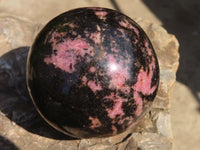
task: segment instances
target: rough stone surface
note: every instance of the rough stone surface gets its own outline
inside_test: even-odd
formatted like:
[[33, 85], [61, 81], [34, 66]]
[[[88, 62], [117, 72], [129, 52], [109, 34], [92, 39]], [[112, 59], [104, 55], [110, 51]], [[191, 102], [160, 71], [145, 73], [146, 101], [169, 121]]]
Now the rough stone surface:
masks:
[[[117, 149], [122, 150], [126, 149], [159, 150], [167, 150], [172, 149], [172, 136], [170, 124], [170, 117], [169, 113], [170, 105], [169, 100], [170, 90], [175, 81], [175, 75], [178, 65], [178, 60], [179, 56], [178, 51], [178, 43], [176, 39], [173, 35], [168, 34], [166, 30], [159, 26], [151, 23], [140, 18], [135, 19], [145, 31], [149, 37], [157, 54], [160, 67], [160, 84], [157, 96], [151, 110], [137, 126], [122, 134], [113, 137], [105, 138], [83, 139], [81, 140], [68, 137], [56, 131], [45, 123], [38, 114], [34, 108], [26, 91], [25, 78], [25, 66], [28, 49], [36, 33], [41, 26], [26, 20], [4, 15], [0, 17], [0, 31], [4, 31], [0, 36], [0, 115], [0, 134], [2, 137], [0, 141], [0, 149], [8, 149], [6, 145], [8, 142], [13, 149], [49, 149], [54, 149], [87, 150], [85, 149], [94, 150], [92, 149], [99, 150], [103, 149], [110, 150]], [[14, 27], [16, 23], [19, 28]], [[19, 32], [15, 32], [17, 28]]]

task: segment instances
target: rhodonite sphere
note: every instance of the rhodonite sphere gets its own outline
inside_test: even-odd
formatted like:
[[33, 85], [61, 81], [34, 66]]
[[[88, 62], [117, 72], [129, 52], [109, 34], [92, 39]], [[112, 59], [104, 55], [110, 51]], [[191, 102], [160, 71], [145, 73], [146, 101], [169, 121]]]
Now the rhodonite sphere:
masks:
[[117, 11], [103, 8], [79, 8], [64, 13], [51, 20], [40, 32], [37, 36], [30, 50], [27, 62], [27, 84], [29, 92], [35, 106], [42, 117], [51, 125], [58, 130], [68, 135], [80, 138], [110, 136], [115, 135], [124, 131], [135, 125], [149, 109], [155, 97], [158, 88], [159, 80], [159, 67], [155, 52], [147, 36], [141, 28], [130, 18]]

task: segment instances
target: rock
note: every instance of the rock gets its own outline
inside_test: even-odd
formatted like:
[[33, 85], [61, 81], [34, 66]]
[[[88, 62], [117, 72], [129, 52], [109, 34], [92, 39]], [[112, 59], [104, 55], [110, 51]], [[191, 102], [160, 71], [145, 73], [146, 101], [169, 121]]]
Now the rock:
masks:
[[29, 46], [31, 45], [36, 32], [37, 31], [38, 31], [39, 26], [34, 24], [30, 21], [26, 19], [22, 18], [18, 18], [13, 16], [10, 16], [6, 14], [1, 13], [0, 16], [0, 20], [1, 24], [0, 29], [0, 41], [1, 45], [0, 49], [1, 49], [0, 53], [0, 57], [3, 53], [10, 51], [12, 49], [17, 48], [23, 46]]
[[158, 132], [159, 133], [164, 136], [167, 137], [171, 138], [172, 139], [171, 123], [170, 122], [171, 118], [169, 113], [164, 111], [160, 111], [162, 112], [158, 113], [158, 116], [156, 120], [156, 124]]
[[[32, 42], [34, 37], [42, 26], [21, 18], [5, 15], [0, 15], [0, 34], [0, 60], [0, 134], [7, 140], [12, 141], [8, 143], [20, 149], [48, 149], [52, 150], [55, 149], [86, 150], [84, 149], [97, 150], [104, 149], [111, 150], [116, 149], [120, 150], [129, 149], [133, 150], [138, 149], [145, 150], [149, 149], [156, 150], [172, 150], [173, 144], [170, 122], [170, 117], [169, 113], [170, 109], [170, 91], [175, 81], [175, 75], [177, 70], [179, 54], [178, 53], [178, 42], [174, 36], [167, 33], [167, 31], [160, 26], [151, 23], [151, 22], [138, 18], [135, 19], [143, 28], [149, 37], [157, 54], [160, 67], [160, 83], [158, 91], [153, 107], [147, 115], [134, 128], [116, 136], [105, 138], [79, 139], [75, 139], [66, 136], [55, 130], [46, 124], [41, 118], [36, 111], [27, 95], [27, 92], [25, 88], [25, 72], [24, 68], [26, 61], [25, 61], [28, 49]], [[3, 140], [0, 140], [0, 149], [6, 148]]]
[[167, 138], [167, 137], [161, 135], [157, 133], [135, 133], [137, 134], [133, 134], [133, 140], [134, 138], [138, 146], [141, 150], [171, 150], [172, 148], [172, 140]]
[[[146, 112], [152, 104], [156, 95], [159, 83], [159, 68], [157, 59], [155, 53], [149, 40], [145, 34], [135, 22], [131, 20], [126, 16], [114, 10], [92, 7], [94, 8], [81, 8], [72, 10], [58, 16], [52, 20], [46, 25], [38, 35], [32, 46], [27, 63], [27, 82], [30, 95], [37, 109], [45, 120], [51, 125], [67, 135], [80, 138], [112, 136], [122, 132], [137, 122]], [[86, 25], [85, 22], [91, 22]]]

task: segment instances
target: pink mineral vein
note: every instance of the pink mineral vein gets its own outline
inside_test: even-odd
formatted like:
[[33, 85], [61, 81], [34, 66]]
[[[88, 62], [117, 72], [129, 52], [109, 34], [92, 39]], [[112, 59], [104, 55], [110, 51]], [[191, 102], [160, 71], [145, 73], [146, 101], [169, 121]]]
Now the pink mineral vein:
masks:
[[109, 54], [107, 55], [108, 67], [108, 74], [111, 78], [111, 79], [110, 83], [109, 88], [116, 88], [118, 89], [122, 87], [123, 86], [124, 86], [126, 79], [127, 81], [130, 77], [128, 70], [128, 68], [127, 67], [123, 67], [122, 68], [123, 64], [127, 64], [126, 60], [121, 60], [117, 63], [116, 59], [115, 59], [113, 54]]
[[47, 64], [53, 64], [57, 69], [57, 67], [66, 72], [71, 73], [75, 72], [76, 70], [75, 65], [82, 60], [80, 59], [82, 58], [87, 54], [91, 56], [95, 55], [94, 54], [92, 47], [85, 41], [83, 39], [79, 39], [79, 38], [73, 40], [69, 39], [63, 39], [63, 42], [59, 42], [58, 39], [63, 37], [65, 35], [64, 33], [60, 33], [54, 32], [50, 41], [52, 44], [52, 46], [53, 50], [57, 50], [56, 54], [55, 55], [52, 51], [52, 55], [45, 58], [44, 61]]
[[122, 20], [124, 21], [120, 21], [119, 24], [123, 27], [130, 29], [133, 29], [136, 35], [139, 37], [139, 30], [128, 22], [127, 20]]
[[93, 73], [94, 72], [96, 71], [96, 68], [93, 66], [89, 68], [89, 72]]
[[106, 16], [108, 13], [105, 11], [97, 11], [94, 13], [98, 16]]
[[139, 116], [141, 114], [143, 106], [143, 102], [141, 96], [137, 93], [140, 92], [145, 95], [149, 95], [153, 93], [156, 90], [157, 86], [158, 85], [154, 85], [152, 88], [151, 86], [153, 75], [153, 71], [155, 68], [155, 60], [153, 57], [152, 60], [151, 64], [149, 64], [149, 72], [148, 72], [147, 68], [145, 72], [143, 68], [141, 68], [138, 75], [136, 84], [133, 86], [134, 92], [134, 96], [135, 102], [137, 106], [137, 108], [135, 112], [136, 116]]
[[141, 68], [138, 75], [136, 84], [133, 86], [133, 90], [134, 89], [139, 92], [140, 92], [145, 95], [149, 95], [153, 93], [156, 89], [157, 85], [154, 85], [152, 88], [151, 85], [153, 75], [153, 71], [155, 67], [155, 62], [154, 58], [149, 66], [149, 74], [147, 68], [145, 72], [143, 68]]
[[137, 108], [135, 112], [135, 115], [138, 116], [141, 114], [143, 106], [143, 102], [141, 97], [138, 93], [138, 92], [135, 91], [134, 94], [135, 103], [137, 106]]
[[105, 11], [96, 11], [95, 13], [99, 18], [100, 19], [106, 19], [107, 12]]
[[116, 98], [116, 96], [113, 92], [109, 95], [107, 95], [103, 98], [108, 99], [112, 100]]
[[124, 85], [121, 89], [122, 92], [126, 94], [129, 94], [131, 89], [128, 85]]
[[94, 92], [102, 90], [102, 88], [100, 84], [96, 84], [95, 81], [89, 80], [88, 83], [88, 85], [93, 92], [96, 93]]
[[83, 85], [86, 85], [87, 83], [87, 77], [85, 76], [83, 76], [81, 80]]
[[149, 47], [149, 44], [146, 40], [144, 41], [145, 47], [149, 56], [152, 56], [152, 51]]
[[64, 25], [66, 26], [66, 25], [70, 27], [71, 28], [79, 27], [75, 24], [73, 23], [66, 23], [62, 25]]
[[95, 43], [96, 44], [100, 44], [101, 42], [101, 36], [100, 32], [94, 32], [96, 33], [91, 33], [90, 39], [91, 38]]
[[91, 123], [90, 128], [93, 129], [101, 126], [102, 125], [99, 119], [98, 118], [94, 118], [90, 116], [89, 119], [90, 121], [91, 119]]
[[126, 101], [127, 101], [127, 100], [120, 97], [116, 95], [112, 92], [110, 95], [103, 97], [110, 100], [114, 102], [114, 105], [112, 109], [108, 108], [106, 110], [108, 114], [108, 116], [112, 119], [116, 119], [114, 118], [118, 115], [120, 116], [124, 115], [124, 113], [122, 107], [122, 103]]
[[117, 101], [115, 101], [115, 106], [114, 104], [113, 109], [107, 109], [108, 115], [111, 119], [114, 119], [117, 115], [122, 116], [124, 113], [122, 109], [122, 105], [123, 101], [119, 100]]

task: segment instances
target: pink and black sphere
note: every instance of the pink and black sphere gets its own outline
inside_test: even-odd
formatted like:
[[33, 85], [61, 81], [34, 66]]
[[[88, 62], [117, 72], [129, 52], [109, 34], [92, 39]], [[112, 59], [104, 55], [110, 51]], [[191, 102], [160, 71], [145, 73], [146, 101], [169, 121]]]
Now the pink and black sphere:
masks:
[[36, 108], [42, 117], [51, 125], [60, 131], [71, 136], [81, 138], [110, 136], [115, 135], [124, 131], [135, 125], [140, 119], [149, 109], [156, 95], [159, 83], [159, 67], [155, 52], [147, 36], [141, 28], [133, 20], [117, 11], [103, 8], [80, 8], [69, 11], [58, 16], [48, 23], [41, 31], [36, 38], [29, 53], [27, 65], [27, 84], [30, 95]]

